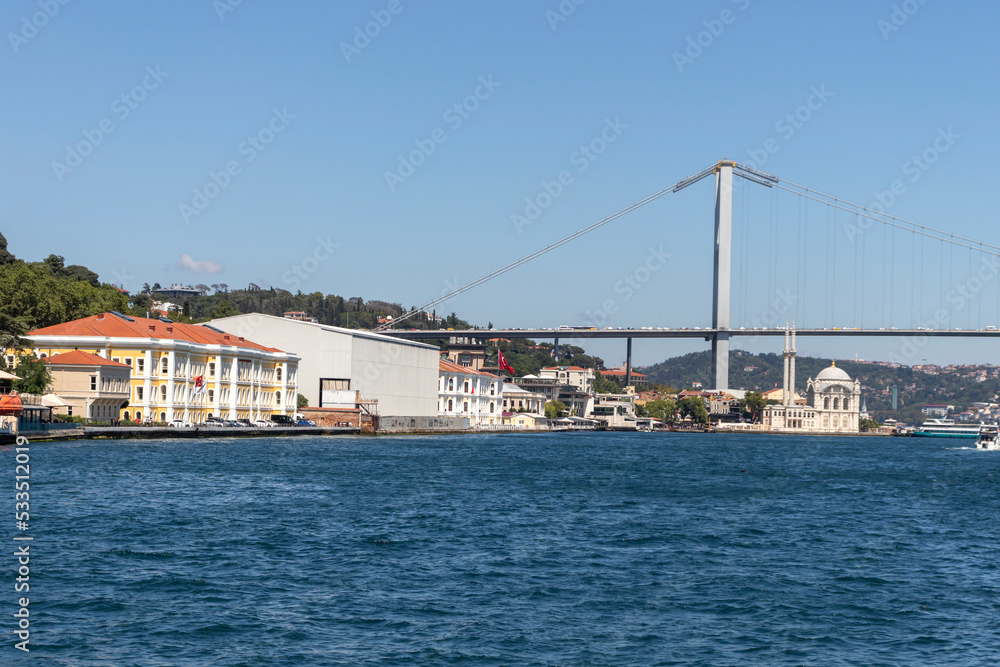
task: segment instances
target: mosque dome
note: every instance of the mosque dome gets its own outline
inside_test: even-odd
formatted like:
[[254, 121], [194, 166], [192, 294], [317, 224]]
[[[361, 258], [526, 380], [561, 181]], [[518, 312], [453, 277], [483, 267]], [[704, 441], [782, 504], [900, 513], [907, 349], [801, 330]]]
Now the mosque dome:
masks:
[[852, 378], [842, 368], [837, 368], [834, 361], [830, 367], [824, 369], [817, 375], [816, 380], [823, 381], [840, 381], [851, 382]]

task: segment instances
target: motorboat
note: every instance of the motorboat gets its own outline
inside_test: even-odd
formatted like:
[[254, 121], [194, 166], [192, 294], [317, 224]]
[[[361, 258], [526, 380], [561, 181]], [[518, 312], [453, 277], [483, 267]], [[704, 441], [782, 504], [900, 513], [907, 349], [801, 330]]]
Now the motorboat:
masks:
[[995, 450], [1000, 448], [1000, 426], [995, 422], [990, 424], [981, 424], [976, 442], [976, 447], [980, 449]]

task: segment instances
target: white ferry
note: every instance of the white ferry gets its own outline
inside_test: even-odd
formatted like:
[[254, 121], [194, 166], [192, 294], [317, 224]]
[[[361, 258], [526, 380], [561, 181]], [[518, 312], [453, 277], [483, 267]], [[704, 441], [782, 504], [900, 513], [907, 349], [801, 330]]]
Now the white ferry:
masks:
[[954, 420], [948, 419], [931, 419], [926, 421], [919, 427], [913, 430], [912, 435], [919, 437], [940, 437], [963, 438], [978, 438], [980, 428], [980, 424], [956, 424]]

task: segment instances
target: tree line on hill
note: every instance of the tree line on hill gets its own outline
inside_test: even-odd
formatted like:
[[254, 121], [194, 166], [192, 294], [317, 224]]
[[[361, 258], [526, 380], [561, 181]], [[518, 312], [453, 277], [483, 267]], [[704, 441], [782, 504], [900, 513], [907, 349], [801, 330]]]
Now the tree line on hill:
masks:
[[[835, 363], [853, 378], [859, 380], [869, 413], [880, 422], [890, 417], [909, 424], [918, 423], [926, 418], [919, 409], [925, 404], [951, 404], [961, 411], [976, 401], [995, 401], [1000, 393], [1000, 379], [990, 379], [980, 382], [957, 373], [927, 374], [907, 366], [894, 366], [843, 360]], [[742, 350], [733, 350], [730, 359], [730, 387], [761, 391], [783, 386], [783, 358], [781, 354], [768, 353], [755, 355]], [[711, 373], [711, 352], [706, 350], [671, 358], [642, 370], [651, 381], [689, 389], [694, 382], [708, 383]], [[804, 395], [808, 379], [831, 365], [831, 360], [799, 355], [796, 359], [796, 390]], [[897, 410], [892, 409], [892, 387], [897, 389]]]

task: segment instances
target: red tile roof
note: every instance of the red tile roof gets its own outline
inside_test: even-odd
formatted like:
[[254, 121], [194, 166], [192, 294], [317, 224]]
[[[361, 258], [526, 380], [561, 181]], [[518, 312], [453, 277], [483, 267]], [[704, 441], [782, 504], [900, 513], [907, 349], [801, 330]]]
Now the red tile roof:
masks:
[[472, 369], [474, 368], [462, 366], [446, 360], [439, 360], [439, 372], [459, 373], [471, 375], [478, 375], [493, 378], [499, 377], [498, 376], [480, 371]]
[[125, 364], [117, 362], [89, 353], [77, 350], [73, 350], [75, 351], [54, 355], [43, 360], [48, 364], [63, 365], [104, 366], [131, 368]]
[[168, 323], [157, 319], [134, 317], [129, 321], [110, 313], [103, 313], [97, 315], [39, 329], [29, 332], [28, 336], [67, 336], [145, 338], [179, 340], [199, 344], [213, 344], [231, 346], [271, 352], [282, 352], [275, 348], [270, 348], [253, 342], [233, 334], [221, 333], [205, 326], [179, 323]]
[[[612, 369], [610, 370], [603, 370], [599, 371], [602, 376], [609, 377], [626, 377], [626, 371], [618, 369]], [[647, 376], [641, 373], [639, 373], [633, 370], [631, 374], [632, 378], [646, 378]]]

